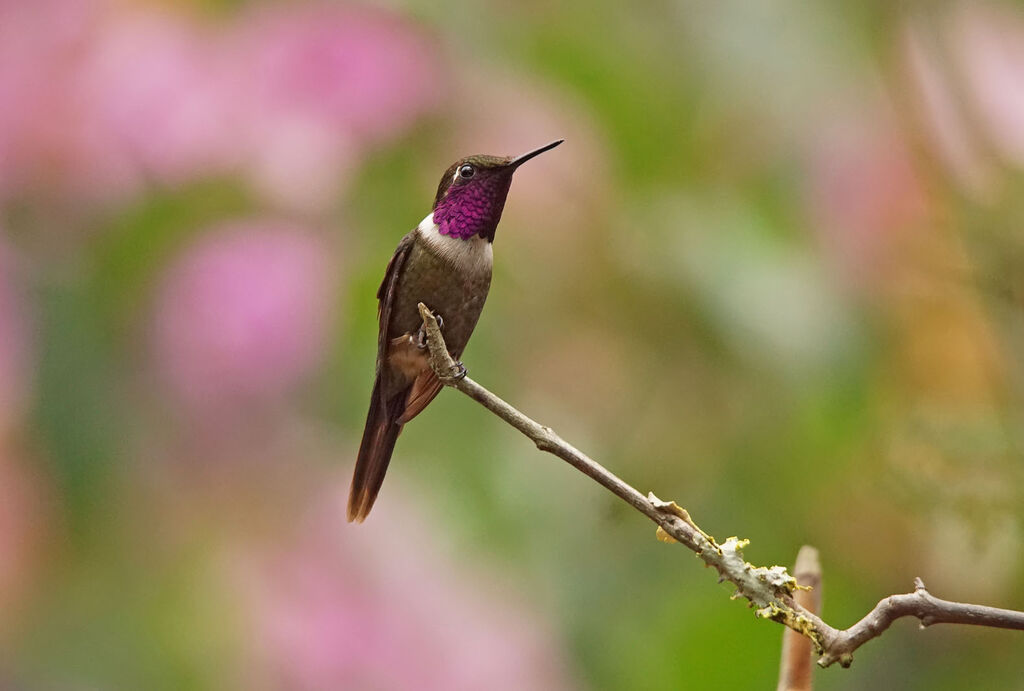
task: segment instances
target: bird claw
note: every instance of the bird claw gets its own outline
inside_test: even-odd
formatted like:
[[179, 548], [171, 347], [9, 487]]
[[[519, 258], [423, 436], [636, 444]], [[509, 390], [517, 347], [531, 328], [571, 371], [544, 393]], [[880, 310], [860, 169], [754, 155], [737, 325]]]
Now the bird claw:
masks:
[[453, 380], [458, 381], [464, 379], [468, 373], [467, 369], [463, 363], [460, 361], [456, 362], [452, 369], [453, 370], [452, 377]]
[[[428, 347], [428, 339], [425, 326], [421, 324], [414, 339], [414, 343], [419, 350], [426, 350]], [[435, 315], [439, 330], [443, 330], [444, 322], [443, 317], [439, 314]]]

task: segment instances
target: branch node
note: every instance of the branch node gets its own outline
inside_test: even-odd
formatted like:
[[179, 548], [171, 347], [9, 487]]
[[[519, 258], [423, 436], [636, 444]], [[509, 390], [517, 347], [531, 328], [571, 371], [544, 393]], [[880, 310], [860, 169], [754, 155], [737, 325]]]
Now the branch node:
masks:
[[557, 443], [553, 441], [545, 436], [546, 437], [539, 437], [535, 442], [535, 446], [540, 450], [548, 453], [555, 451], [558, 447]]

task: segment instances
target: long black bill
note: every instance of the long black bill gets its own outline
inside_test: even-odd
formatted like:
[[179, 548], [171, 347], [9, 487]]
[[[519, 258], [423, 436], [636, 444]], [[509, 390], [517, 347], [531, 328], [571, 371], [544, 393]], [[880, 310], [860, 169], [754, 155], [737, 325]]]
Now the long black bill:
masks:
[[508, 165], [514, 169], [529, 160], [563, 143], [564, 139], [559, 139], [529, 152], [519, 156], [510, 161]]

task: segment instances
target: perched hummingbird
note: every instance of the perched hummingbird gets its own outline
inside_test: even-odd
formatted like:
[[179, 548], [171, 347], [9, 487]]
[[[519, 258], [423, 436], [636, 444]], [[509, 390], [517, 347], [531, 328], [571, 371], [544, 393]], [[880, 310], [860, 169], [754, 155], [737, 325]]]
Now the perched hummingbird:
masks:
[[442, 176], [431, 213], [415, 229], [403, 237], [389, 263], [377, 293], [379, 327], [375, 382], [351, 486], [347, 513], [349, 521], [362, 522], [370, 512], [383, 481], [397, 438], [404, 424], [421, 412], [443, 387], [431, 369], [417, 303], [422, 302], [437, 315], [450, 353], [457, 361], [475, 328], [488, 293], [492, 271], [492, 244], [514, 173], [521, 164], [560, 144], [561, 139], [517, 157], [469, 156], [451, 165]]

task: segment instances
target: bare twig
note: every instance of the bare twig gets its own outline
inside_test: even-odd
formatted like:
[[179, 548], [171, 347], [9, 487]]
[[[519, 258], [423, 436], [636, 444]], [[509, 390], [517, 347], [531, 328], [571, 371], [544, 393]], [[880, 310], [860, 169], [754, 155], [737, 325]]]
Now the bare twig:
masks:
[[[783, 633], [783, 641], [779, 682], [776, 691], [812, 691], [811, 647], [811, 641], [793, 629], [786, 628]], [[799, 552], [792, 572], [801, 588], [793, 595], [797, 604], [814, 614], [821, 615], [821, 587], [822, 573], [818, 553], [814, 547], [804, 545]]]
[[844, 667], [852, 663], [852, 653], [866, 642], [881, 635], [896, 619], [909, 616], [918, 617], [922, 628], [935, 624], [945, 623], [971, 625], [1019, 630], [1024, 630], [1024, 612], [942, 600], [931, 595], [920, 578], [914, 578], [915, 589], [913, 593], [893, 595], [882, 600], [861, 620], [846, 630], [840, 631], [832, 630], [826, 641], [819, 664], [824, 667], [837, 661]]
[[776, 621], [807, 637], [820, 655], [818, 662], [824, 668], [838, 661], [844, 667], [851, 665], [853, 652], [866, 642], [880, 635], [898, 618], [912, 616], [919, 618], [923, 627], [941, 622], [1024, 630], [1024, 612], [939, 600], [926, 591], [920, 579], [915, 579], [915, 592], [885, 598], [864, 618], [846, 630], [838, 630], [825, 623], [818, 615], [801, 605], [793, 596], [799, 589], [796, 579], [782, 566], [756, 567], [744, 560], [742, 550], [749, 542], [732, 536], [722, 544], [699, 528], [685, 509], [670, 501], [664, 503], [650, 492], [647, 497], [561, 438], [550, 428], [536, 422], [468, 377], [450, 356], [436, 319], [427, 307], [420, 302], [419, 309], [427, 333], [431, 367], [441, 382], [466, 394], [525, 435], [540, 449], [561, 458], [645, 515], [658, 526], [657, 535], [662, 541], [682, 543], [736, 587], [736, 596], [746, 598], [758, 616]]

